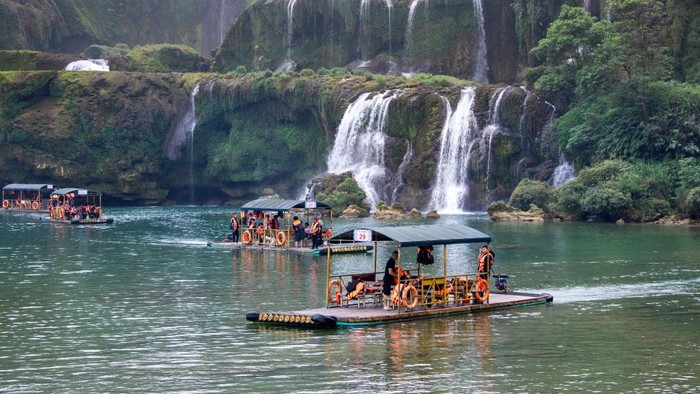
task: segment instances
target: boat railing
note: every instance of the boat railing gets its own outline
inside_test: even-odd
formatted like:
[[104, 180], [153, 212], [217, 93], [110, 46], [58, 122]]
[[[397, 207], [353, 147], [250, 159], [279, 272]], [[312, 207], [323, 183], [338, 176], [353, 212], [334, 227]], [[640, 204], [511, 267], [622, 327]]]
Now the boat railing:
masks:
[[[480, 273], [475, 272], [466, 274], [431, 277], [421, 276], [402, 277], [401, 283], [392, 287], [392, 306], [401, 310], [409, 310], [419, 307], [431, 308], [429, 307], [467, 304], [478, 302], [488, 302], [489, 293], [478, 288]], [[353, 306], [364, 307], [371, 298], [375, 306], [381, 305], [383, 285], [383, 272], [334, 275], [326, 292], [329, 307], [340, 306]], [[347, 292], [346, 285], [353, 281], [362, 281], [362, 291], [351, 293]]]

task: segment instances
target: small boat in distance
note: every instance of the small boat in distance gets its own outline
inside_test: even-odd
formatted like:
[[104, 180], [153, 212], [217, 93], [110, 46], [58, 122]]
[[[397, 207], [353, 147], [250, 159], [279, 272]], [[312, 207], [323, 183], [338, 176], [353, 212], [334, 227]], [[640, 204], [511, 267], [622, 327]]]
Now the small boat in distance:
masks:
[[[245, 317], [250, 322], [306, 328], [327, 328], [372, 325], [494, 310], [518, 306], [528, 306], [552, 302], [553, 297], [545, 293], [537, 294], [513, 292], [508, 289], [506, 275], [494, 275], [497, 280], [495, 284], [500, 293], [490, 294], [489, 272], [470, 272], [465, 263], [457, 272], [447, 272], [447, 245], [478, 243], [490, 243], [491, 237], [479, 231], [464, 225], [441, 226], [435, 225], [420, 225], [416, 226], [361, 228], [346, 231], [331, 238], [330, 243], [350, 240], [369, 241], [374, 243], [373, 271], [337, 272], [333, 271], [331, 253], [327, 253], [325, 307], [287, 312], [248, 312]], [[442, 275], [429, 277], [420, 274], [421, 263], [415, 268], [406, 269], [401, 262], [402, 248], [411, 247], [426, 248], [442, 244]], [[400, 280], [393, 282], [391, 296], [386, 298], [383, 294], [383, 270], [379, 271], [377, 265], [377, 248], [379, 243], [395, 247], [397, 252], [396, 267]]]
[[49, 212], [50, 200], [50, 193], [56, 189], [53, 184], [30, 184], [12, 183], [3, 187], [2, 192], [2, 208], [9, 211], [22, 211]]
[[[239, 223], [239, 232], [240, 240], [234, 241], [233, 231], [228, 233], [223, 241], [206, 243], [208, 247], [233, 249], [246, 248], [319, 254], [327, 252], [328, 246], [324, 244], [333, 234], [332, 223], [333, 219], [332, 210], [329, 205], [311, 200], [300, 200], [266, 199], [262, 198], [245, 203], [240, 207], [240, 213], [236, 213]], [[295, 242], [295, 231], [294, 216], [298, 219], [300, 224], [308, 223], [310, 232], [315, 219], [320, 219], [321, 230], [317, 239], [318, 247], [312, 248], [313, 241], [310, 234], [305, 235], [303, 239]], [[371, 245], [349, 242], [344, 245], [338, 245], [331, 248], [333, 253], [352, 253], [365, 252], [372, 249]], [[323, 224], [323, 217], [329, 222], [327, 226]], [[273, 226], [269, 223], [277, 221]]]
[[102, 210], [102, 196], [100, 192], [88, 189], [78, 188], [61, 188], [51, 193], [50, 197], [51, 201], [49, 210], [51, 219], [54, 221], [64, 222], [72, 224], [111, 224], [115, 220], [112, 218], [104, 218]]

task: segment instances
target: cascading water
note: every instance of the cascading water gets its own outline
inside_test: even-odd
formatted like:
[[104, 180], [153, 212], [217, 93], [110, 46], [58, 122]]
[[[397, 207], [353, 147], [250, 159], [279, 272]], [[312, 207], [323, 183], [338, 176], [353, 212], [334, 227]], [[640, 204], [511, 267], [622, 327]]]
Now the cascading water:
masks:
[[398, 199], [398, 194], [402, 186], [404, 185], [403, 180], [403, 174], [406, 168], [410, 162], [413, 156], [413, 151], [412, 146], [409, 140], [406, 140], [406, 152], [398, 169], [393, 181], [389, 186], [391, 190], [391, 198], [389, 202], [392, 206]]
[[361, 0], [360, 5], [360, 57], [363, 61], [367, 56], [366, 46], [369, 39], [369, 26], [370, 0]]
[[446, 110], [445, 122], [441, 134], [441, 141], [436, 184], [434, 186], [429, 207], [443, 213], [462, 213], [465, 200], [469, 193], [468, 182], [468, 167], [473, 145], [478, 139], [478, 125], [474, 112], [475, 90], [472, 86], [462, 90], [460, 99], [456, 109], [453, 114], [449, 101], [443, 98]]
[[478, 37], [477, 54], [473, 80], [480, 83], [488, 83], [488, 75], [489, 69], [487, 55], [486, 34], [484, 24], [484, 18], [482, 0], [473, 0], [474, 14], [477, 21], [478, 29]]
[[393, 53], [392, 42], [392, 26], [393, 4], [393, 0], [385, 0], [388, 12], [388, 17], [389, 49], [389, 53], [391, 54]]
[[292, 71], [294, 68], [294, 63], [292, 59], [292, 52], [293, 24], [293, 13], [297, 0], [286, 0], [287, 22], [287, 48], [286, 61], [277, 69], [280, 71]]
[[72, 71], [110, 71], [109, 66], [108, 60], [102, 59], [88, 59], [86, 60], [82, 60], [74, 61], [68, 64], [65, 68], [65, 70]]
[[173, 133], [166, 142], [166, 154], [170, 160], [176, 160], [178, 157], [178, 151], [187, 138], [190, 137], [190, 197], [191, 203], [194, 199], [194, 175], [193, 171], [194, 151], [194, 132], [196, 124], [196, 118], [195, 99], [199, 92], [200, 88], [199, 84], [194, 86], [190, 96], [190, 102], [187, 110], [176, 125]]
[[587, 12], [591, 13], [591, 5], [590, 0], [584, 0], [583, 3], [584, 8]]
[[367, 197], [366, 201], [373, 210], [379, 200], [386, 199], [387, 171], [384, 165], [384, 155], [386, 136], [385, 132], [389, 105], [393, 100], [401, 95], [404, 91], [396, 90], [391, 90], [383, 93], [375, 94], [370, 98], [371, 93], [365, 93], [359, 96], [346, 110], [337, 131], [334, 145], [327, 159], [328, 173], [341, 173], [350, 171], [360, 187], [365, 193]]
[[521, 133], [521, 135], [524, 130], [524, 124], [527, 113], [528, 107], [528, 102], [532, 96], [532, 93], [523, 86], [519, 88], [524, 91], [526, 95], [525, 99], [524, 99], [521, 112], [521, 116], [519, 120], [519, 130], [517, 130]]
[[555, 187], [560, 187], [574, 179], [576, 175], [575, 170], [572, 164], [566, 160], [563, 154], [560, 154], [559, 165], [555, 168], [552, 179], [552, 185]]
[[413, 26], [415, 17], [415, 13], [416, 9], [420, 2], [425, 1], [427, 6], [428, 0], [414, 0], [410, 3], [406, 29], [405, 36], [404, 59], [404, 67], [409, 75], [412, 74], [411, 67], [413, 44]]
[[514, 87], [511, 86], [497, 89], [491, 99], [489, 123], [484, 129], [482, 133], [482, 138], [488, 138], [488, 143], [483, 145], [485, 145], [487, 149], [486, 155], [487, 157], [486, 184], [488, 189], [490, 177], [491, 165], [491, 150], [493, 137], [501, 127], [500, 120], [500, 115], [501, 103], [503, 99]]

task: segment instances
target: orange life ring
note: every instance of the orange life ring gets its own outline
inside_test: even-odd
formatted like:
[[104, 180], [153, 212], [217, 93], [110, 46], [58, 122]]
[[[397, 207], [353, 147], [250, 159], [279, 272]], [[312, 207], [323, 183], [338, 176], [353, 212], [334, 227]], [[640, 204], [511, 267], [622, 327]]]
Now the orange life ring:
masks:
[[39, 206], [38, 202], [34, 201], [31, 206], [33, 210], [38, 210]]
[[9, 204], [9, 201], [7, 200], [3, 200], [3, 203], [2, 204], [3, 208], [8, 208]]
[[252, 235], [250, 230], [245, 230], [247, 231], [244, 231], [241, 238], [243, 242], [243, 243], [247, 245], [252, 243]]
[[285, 232], [281, 231], [279, 231], [276, 236], [275, 242], [276, 240], [276, 245], [281, 246], [286, 244], [286, 240], [287, 240]]
[[474, 290], [474, 295], [477, 301], [481, 303], [487, 302], [489, 298], [489, 285], [488, 281], [478, 277], [475, 286]]
[[[342, 287], [340, 279], [335, 279], [330, 281], [328, 285], [327, 292], [327, 300], [330, 302], [334, 302], [338, 304], [342, 303], [341, 302]], [[336, 287], [335, 291], [332, 290]]]
[[325, 229], [324, 237], [329, 238], [331, 238], [333, 235], [333, 233], [331, 229], [330, 228], [326, 230]]
[[[416, 307], [418, 303], [418, 293], [416, 288], [412, 284], [408, 284], [410, 285], [405, 286], [402, 292], [401, 303], [402, 307], [408, 309], [412, 309]], [[412, 300], [410, 304], [408, 302], [408, 296], [410, 292], [412, 295]]]

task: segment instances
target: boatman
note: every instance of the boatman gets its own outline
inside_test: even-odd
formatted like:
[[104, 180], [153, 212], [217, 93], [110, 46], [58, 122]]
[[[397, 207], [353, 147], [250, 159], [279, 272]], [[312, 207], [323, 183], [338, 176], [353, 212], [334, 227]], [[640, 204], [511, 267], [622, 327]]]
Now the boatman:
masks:
[[398, 275], [396, 269], [396, 261], [398, 258], [398, 251], [394, 250], [386, 264], [385, 269], [383, 280], [383, 310], [389, 310], [391, 301], [390, 299], [392, 287], [397, 280], [398, 282]]
[[239, 242], [239, 233], [240, 225], [239, 220], [236, 214], [234, 214], [231, 218], [230, 223], [230, 227], [232, 234], [232, 242], [236, 243]]
[[489, 281], [488, 280], [489, 273], [494, 262], [494, 253], [490, 251], [489, 245], [484, 245], [481, 249], [479, 254], [478, 263], [479, 278]]

